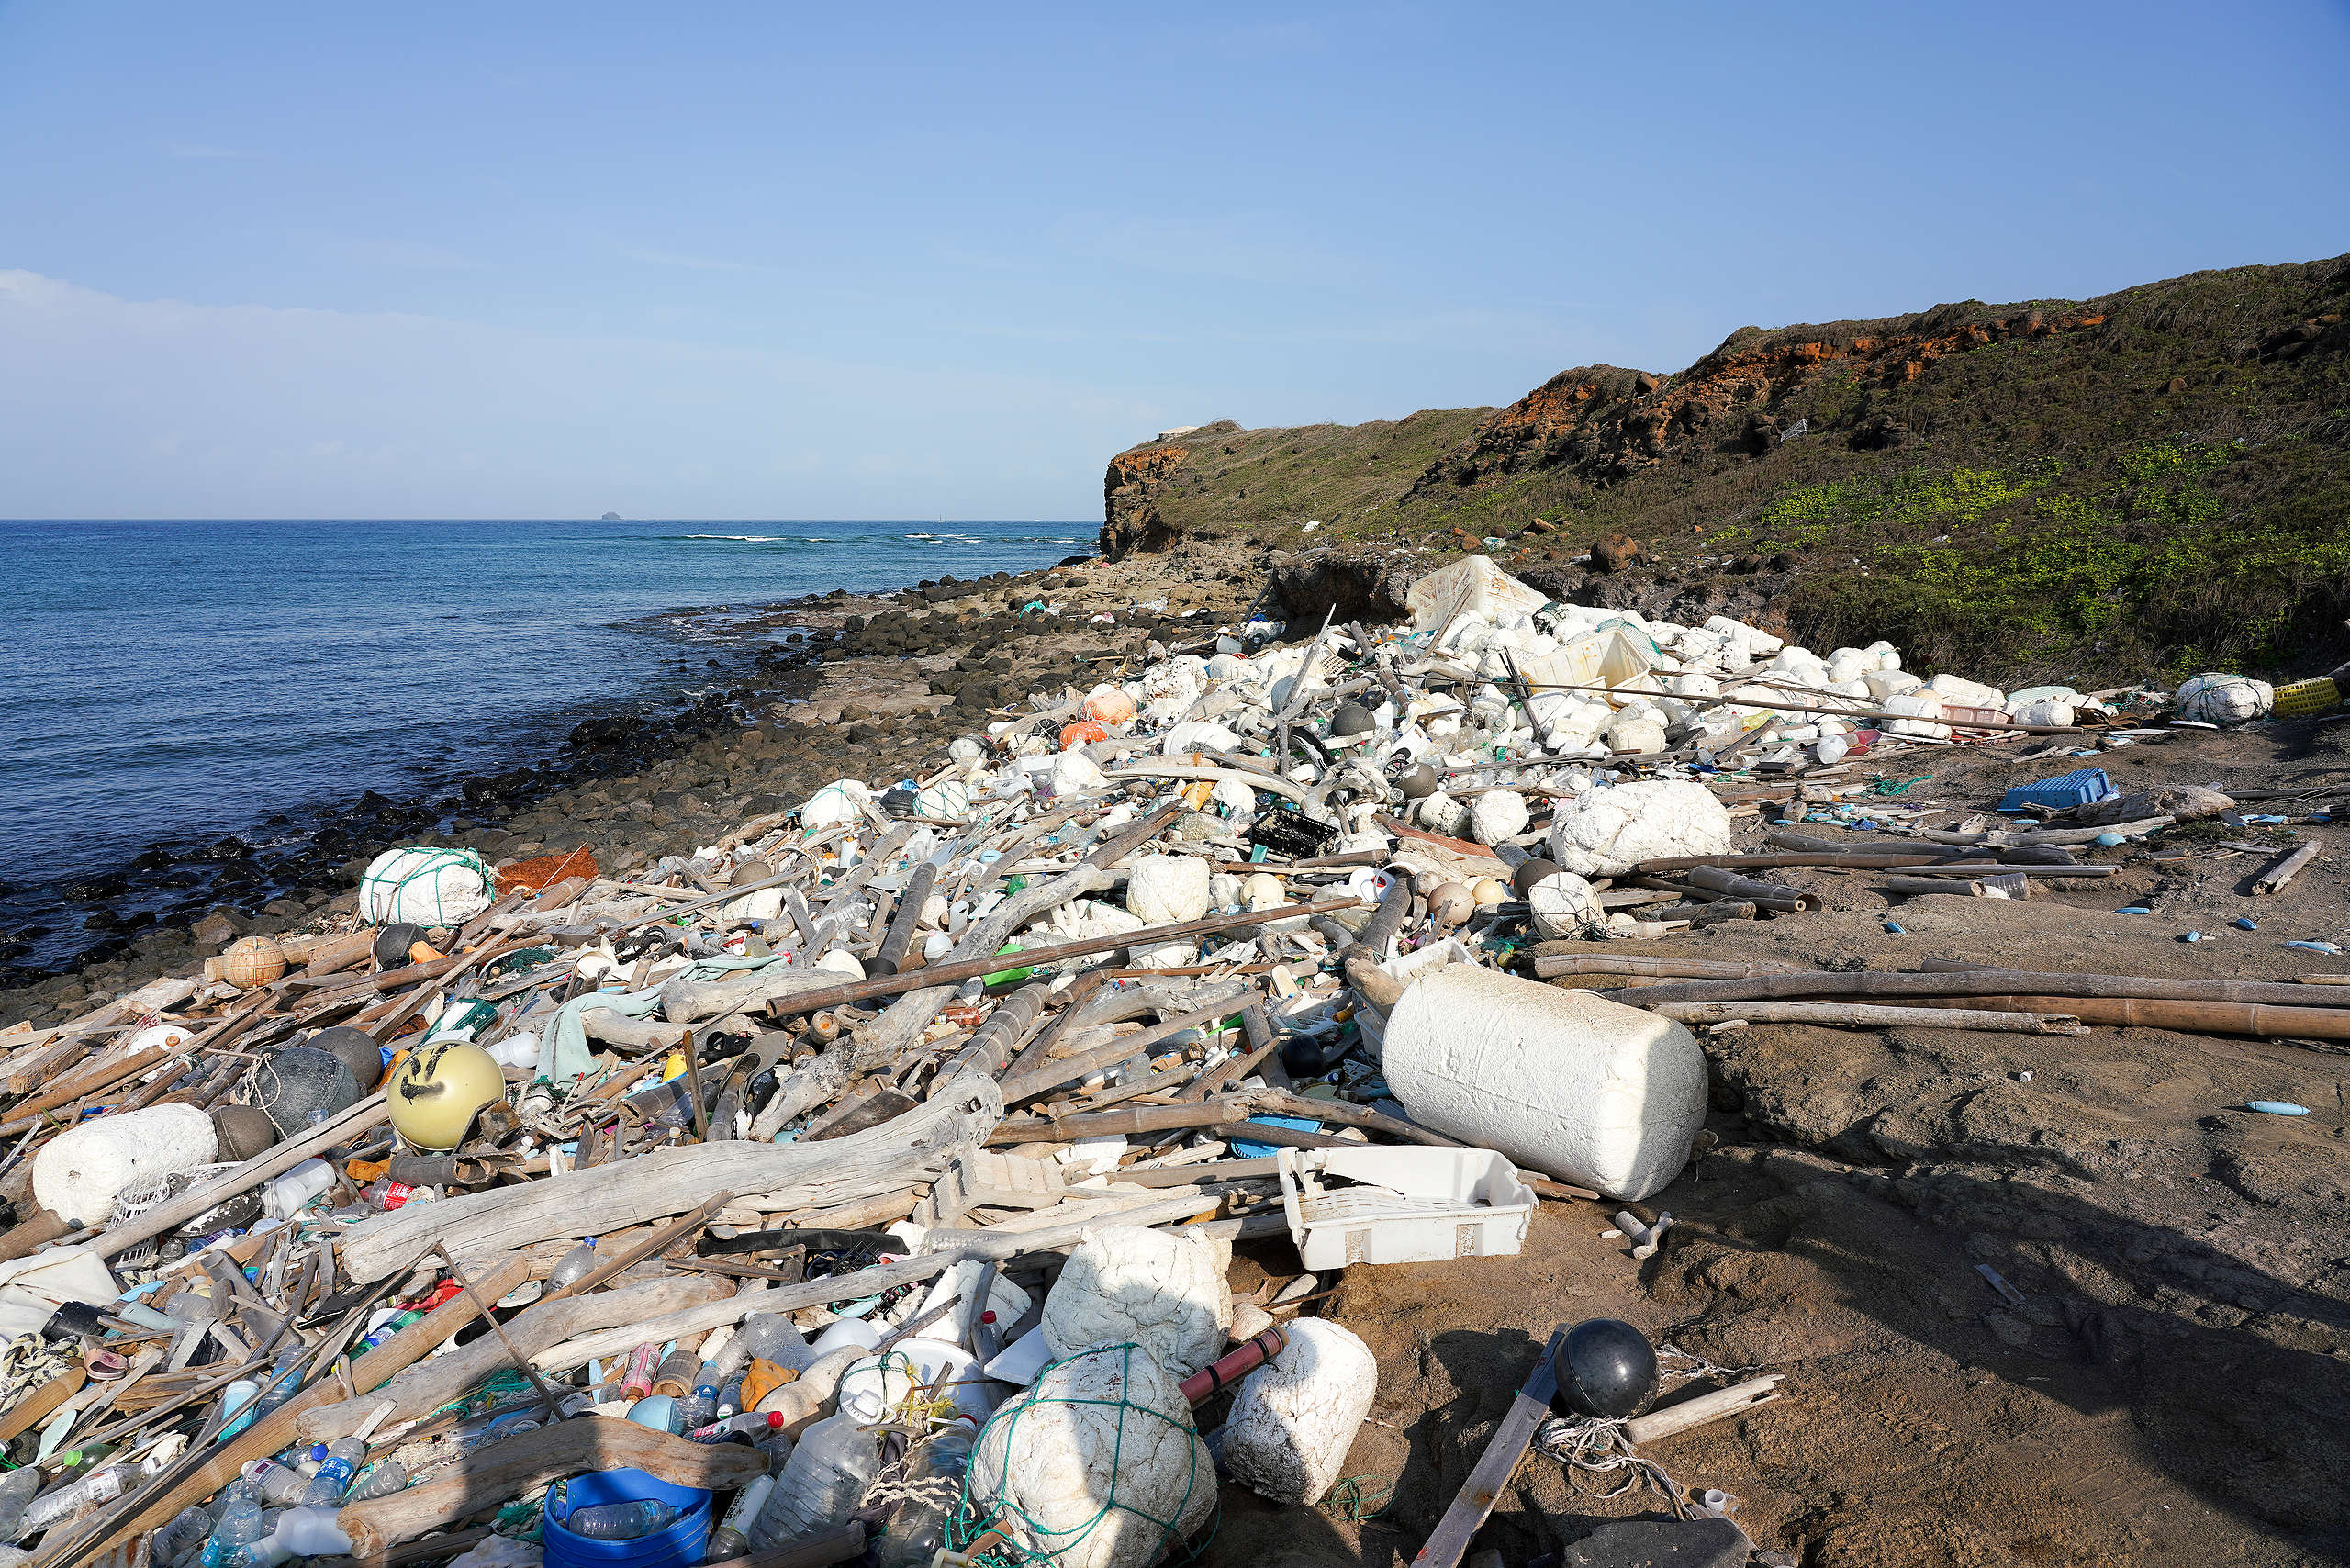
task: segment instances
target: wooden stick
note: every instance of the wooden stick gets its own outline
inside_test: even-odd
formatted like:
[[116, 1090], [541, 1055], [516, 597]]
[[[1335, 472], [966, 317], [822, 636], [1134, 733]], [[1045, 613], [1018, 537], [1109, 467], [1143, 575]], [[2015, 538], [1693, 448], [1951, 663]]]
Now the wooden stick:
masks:
[[1919, 1026], [2057, 1035], [2080, 1035], [2087, 1032], [2076, 1014], [2026, 1014], [1992, 1009], [1943, 1009], [1933, 1007], [1892, 1007], [1839, 1003], [1763, 1001], [1669, 1003], [1654, 1004], [1648, 1009], [1682, 1023], [1709, 1025], [1737, 1020], [1753, 1023], [1796, 1023], [1861, 1028]]
[[2326, 1007], [2303, 1007], [2220, 1002], [2118, 998], [2069, 998], [2043, 995], [1971, 996], [1963, 1002], [1919, 998], [1918, 1006], [1935, 1009], [1964, 1005], [2002, 1013], [2067, 1013], [2088, 1024], [2163, 1028], [2193, 1033], [2232, 1034], [2284, 1038], [2350, 1039], [2350, 1011]]
[[2321, 846], [2313, 841], [2300, 845], [2260, 872], [2253, 879], [2251, 890], [2255, 895], [2273, 895], [2295, 878], [2304, 867], [2320, 853]]
[[1803, 972], [1796, 966], [1639, 957], [1589, 957], [1572, 954], [1537, 954], [1533, 962], [1538, 978], [1548, 979], [1568, 974], [1606, 974], [1701, 979], [1744, 979], [1771, 974]]
[[1413, 1562], [1413, 1568], [1458, 1568], [1477, 1529], [1483, 1525], [1525, 1455], [1539, 1425], [1550, 1415], [1550, 1402], [1556, 1387], [1554, 1359], [1569, 1329], [1562, 1324], [1554, 1332], [1463, 1485]]
[[[1982, 969], [1961, 972], [1907, 973], [1821, 971], [1718, 980], [1689, 980], [1642, 988], [1628, 992], [1626, 1000], [1645, 1007], [1662, 1002], [1816, 997], [2010, 997], [2027, 992], [2045, 996], [2263, 1003], [2287, 1008], [2350, 1007], [2350, 994], [2337, 1000], [2315, 994], [2298, 984], [2217, 980], [2160, 980], [2121, 975], [2057, 973], [2002, 969]], [[2069, 1004], [2031, 1010], [2074, 1012]]]
[[1626, 1439], [1637, 1447], [1744, 1412], [1780, 1397], [1776, 1388], [1786, 1374], [1763, 1374], [1720, 1390], [1714, 1391], [1627, 1421], [1624, 1429]]

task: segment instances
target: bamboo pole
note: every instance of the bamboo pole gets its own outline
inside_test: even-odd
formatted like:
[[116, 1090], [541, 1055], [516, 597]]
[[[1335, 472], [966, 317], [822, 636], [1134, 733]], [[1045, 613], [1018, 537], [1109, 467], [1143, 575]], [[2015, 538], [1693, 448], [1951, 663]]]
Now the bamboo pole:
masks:
[[1933, 1006], [1892, 1007], [1826, 1002], [1751, 1001], [1652, 1004], [1648, 1010], [1685, 1024], [1714, 1025], [1736, 1020], [1752, 1023], [1796, 1023], [1861, 1028], [1922, 1026], [2058, 1035], [2079, 1035], [2087, 1032], [2076, 1015], [2018, 1013], [1998, 1009], [1946, 1009]]
[[[2163, 1028], [2188, 1032], [2324, 1039], [2350, 1039], [2350, 1012], [2336, 1008], [2188, 1000], [2126, 998], [2062, 998], [2053, 996], [2016, 994], [1970, 997], [1968, 1006], [2006, 1013], [2066, 1012], [2088, 1024]], [[1920, 999], [1920, 1007], [1945, 1008], [1956, 1002]]]
[[[1825, 972], [1716, 980], [1687, 980], [1630, 990], [1625, 999], [1645, 1008], [1660, 1003], [1788, 998], [1863, 997], [2011, 997], [2028, 992], [2040, 996], [2255, 1003], [2317, 1013], [2330, 1006], [2350, 1007], [2350, 994], [2336, 1001], [2299, 984], [2210, 980], [2157, 980], [2124, 975], [2055, 973], [2003, 969], [1933, 973]], [[2036, 1011], [2075, 1011], [2068, 1002]]]

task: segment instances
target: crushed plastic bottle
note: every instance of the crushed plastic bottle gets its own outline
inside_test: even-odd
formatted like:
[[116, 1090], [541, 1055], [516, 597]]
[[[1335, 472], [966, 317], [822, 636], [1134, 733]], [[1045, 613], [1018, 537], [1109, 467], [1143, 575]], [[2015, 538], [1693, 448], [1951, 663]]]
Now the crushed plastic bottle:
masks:
[[567, 1288], [590, 1272], [597, 1266], [596, 1239], [589, 1236], [562, 1256], [550, 1271], [546, 1284], [547, 1291], [554, 1292]]
[[793, 1450], [782, 1473], [748, 1533], [753, 1545], [767, 1551], [833, 1528], [847, 1520], [879, 1465], [878, 1440], [861, 1428], [854, 1416], [840, 1412], [811, 1426]]
[[946, 1528], [959, 1500], [978, 1427], [973, 1417], [960, 1417], [913, 1452], [907, 1467], [906, 1484], [913, 1494], [899, 1503], [890, 1516], [878, 1553], [878, 1568], [924, 1568], [946, 1544]]
[[366, 1456], [366, 1442], [355, 1437], [342, 1437], [312, 1451], [319, 1457], [319, 1467], [299, 1501], [301, 1506], [338, 1507], [342, 1504], [357, 1468]]

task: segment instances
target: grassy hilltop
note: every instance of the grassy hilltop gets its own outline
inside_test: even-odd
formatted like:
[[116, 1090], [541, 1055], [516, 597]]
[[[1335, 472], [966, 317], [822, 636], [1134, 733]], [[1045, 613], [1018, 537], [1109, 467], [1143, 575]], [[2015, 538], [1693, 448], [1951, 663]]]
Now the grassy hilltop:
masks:
[[1697, 620], [1717, 610], [1770, 622], [1818, 648], [1889, 637], [1921, 668], [2090, 681], [2224, 666], [2298, 673], [2331, 666], [2350, 645], [2350, 255], [2331, 261], [2200, 273], [2084, 300], [1945, 304], [1914, 316], [1738, 331], [1676, 375], [1591, 365], [1563, 372], [1507, 408], [1423, 411], [1395, 421], [1245, 431], [1227, 420], [1138, 445], [1113, 459], [1105, 484], [1104, 550], [1115, 555], [1225, 537], [1315, 553], [1314, 581], [1374, 608], [1393, 602], [1400, 581], [1467, 549], [1485, 549], [1558, 596]]

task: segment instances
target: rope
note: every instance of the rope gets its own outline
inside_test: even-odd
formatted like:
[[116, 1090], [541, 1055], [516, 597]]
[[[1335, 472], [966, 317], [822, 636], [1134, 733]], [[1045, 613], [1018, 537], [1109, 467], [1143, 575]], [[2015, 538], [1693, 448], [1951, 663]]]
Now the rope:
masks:
[[1348, 1523], [1363, 1523], [1382, 1512], [1393, 1502], [1393, 1487], [1391, 1484], [1372, 1499], [1364, 1477], [1349, 1475], [1338, 1478], [1317, 1506], [1319, 1509]]
[[[1578, 1416], [1547, 1420], [1538, 1428], [1531, 1446], [1566, 1467], [1569, 1480], [1577, 1492], [1598, 1500], [1615, 1499], [1643, 1484], [1662, 1496], [1681, 1519], [1694, 1519], [1709, 1515], [1661, 1465], [1639, 1454], [1625, 1433], [1628, 1418], [1608, 1418]], [[1667, 1343], [1659, 1345], [1660, 1380], [1685, 1381], [1705, 1375], [1731, 1379], [1757, 1371], [1757, 1367], [1728, 1369]], [[1614, 1484], [1602, 1491], [1586, 1476], [1618, 1476]]]
[[[1162, 1542], [1153, 1560], [1177, 1551], [1182, 1562], [1193, 1560], [1214, 1537], [1217, 1519], [1213, 1518], [1195, 1545], [1186, 1551], [1176, 1528], [1200, 1484], [1199, 1444], [1194, 1428], [1122, 1396], [1114, 1399], [1045, 1395], [1037, 1392], [1045, 1378], [1060, 1366], [1091, 1356], [1121, 1354], [1120, 1389], [1131, 1386], [1131, 1363], [1138, 1346], [1127, 1342], [1087, 1350], [1048, 1364], [1023, 1395], [992, 1415], [973, 1443], [973, 1463], [966, 1473], [962, 1495], [946, 1531], [949, 1546], [959, 1552], [1006, 1519], [1013, 1519], [1035, 1540], [1059, 1542], [1047, 1548], [1030, 1548], [1002, 1534], [996, 1544], [972, 1561], [994, 1568], [1035, 1568], [1053, 1563], [1086, 1540], [1114, 1509], [1130, 1513], [1159, 1529]], [[1110, 1478], [1109, 1495], [1092, 1516], [1066, 1529], [1053, 1530], [1010, 1500], [1009, 1466], [1019, 1420], [1029, 1410], [1045, 1404], [1101, 1406], [1119, 1411], [1116, 1435], [1106, 1473]], [[1170, 1518], [1162, 1519], [1120, 1498], [1118, 1488], [1129, 1411], [1175, 1428], [1185, 1437], [1188, 1466], [1184, 1488]], [[980, 1455], [999, 1422], [1004, 1423], [1000, 1465], [991, 1482], [992, 1499], [975, 1499], [971, 1488]]]

